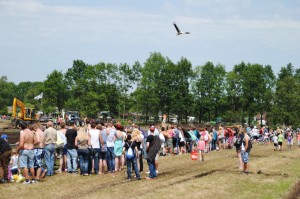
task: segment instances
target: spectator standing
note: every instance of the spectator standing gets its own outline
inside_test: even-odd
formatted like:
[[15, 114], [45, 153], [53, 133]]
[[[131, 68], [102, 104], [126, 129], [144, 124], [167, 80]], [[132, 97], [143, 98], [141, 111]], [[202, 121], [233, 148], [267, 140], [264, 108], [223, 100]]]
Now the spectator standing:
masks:
[[248, 135], [247, 134], [246, 129], [243, 129], [243, 138], [241, 150], [241, 154], [243, 163], [243, 170], [242, 172], [246, 174], [248, 174], [249, 160], [250, 149], [249, 145], [250, 139]]
[[33, 126], [33, 130], [35, 131], [35, 136], [37, 140], [37, 141], [34, 145], [34, 150], [33, 148], [34, 154], [34, 166], [36, 170], [36, 180], [39, 181], [41, 176], [42, 172], [44, 157], [44, 152], [45, 140], [44, 133], [41, 129], [39, 124], [37, 123], [36, 122]]
[[[22, 183], [27, 184], [28, 184], [36, 182], [35, 180], [34, 171], [34, 154], [33, 149], [35, 141], [35, 137], [33, 132], [28, 129], [28, 124], [25, 122], [21, 122], [20, 126], [21, 128], [19, 145], [18, 150], [19, 154], [19, 165], [20, 167], [23, 171], [23, 175], [25, 178], [25, 182]], [[31, 177], [32, 181], [30, 179], [29, 174], [29, 170], [32, 175]]]
[[78, 148], [77, 153], [78, 153], [80, 169], [80, 174], [85, 176], [89, 176], [88, 171], [89, 153], [89, 149], [88, 149], [90, 145], [91, 144], [89, 135], [86, 133], [84, 131], [79, 131], [78, 134], [75, 139], [75, 146], [79, 147]]
[[114, 173], [115, 169], [115, 162], [114, 147], [114, 143], [116, 134], [116, 130], [111, 122], [109, 124], [108, 122], [108, 127], [106, 128], [107, 140], [106, 138], [107, 150], [107, 157], [108, 172], [113, 173]]
[[0, 138], [0, 162], [2, 166], [3, 170], [3, 177], [4, 178], [0, 179], [0, 183], [7, 183], [11, 180], [9, 179], [8, 178], [9, 171], [8, 169], [10, 161], [12, 150], [9, 143], [6, 140], [2, 138]]
[[127, 179], [131, 180], [131, 175], [132, 169], [134, 169], [137, 181], [138, 180], [140, 180], [140, 174], [138, 170], [137, 164], [138, 150], [137, 145], [135, 141], [131, 139], [132, 137], [129, 133], [127, 136], [127, 139], [124, 145], [124, 149], [123, 150], [127, 153], [130, 148], [131, 148], [132, 154], [134, 156], [130, 157], [126, 155], [127, 171]]
[[92, 165], [89, 165], [90, 169], [94, 171], [95, 174], [99, 174], [99, 165], [100, 147], [100, 130], [96, 129], [96, 123], [92, 121], [90, 124], [90, 128], [88, 131], [88, 135], [90, 136], [91, 148], [92, 146], [91, 150], [90, 148], [91, 152], [90, 156], [92, 160], [90, 163], [92, 163]]
[[68, 128], [66, 132], [67, 146], [67, 161], [68, 173], [72, 173], [76, 174], [77, 172], [77, 158], [78, 156], [75, 144], [75, 140], [77, 136], [77, 128], [75, 128], [73, 119], [69, 121], [70, 125], [69, 130]]
[[54, 165], [55, 159], [54, 155], [55, 151], [55, 144], [57, 140], [57, 133], [56, 129], [53, 128], [53, 123], [52, 121], [48, 121], [47, 124], [47, 128], [44, 132], [45, 144], [44, 152], [45, 150], [45, 165], [46, 163], [47, 171], [46, 176], [52, 176], [54, 172]]
[[105, 173], [105, 169], [107, 168], [106, 153], [107, 155], [107, 146], [106, 142], [107, 136], [106, 131], [106, 127], [103, 125], [98, 124], [96, 127], [101, 132], [100, 135], [100, 146], [99, 163], [99, 174]]
[[147, 154], [147, 161], [149, 168], [149, 177], [146, 177], [146, 179], [155, 179], [157, 176], [155, 164], [155, 159], [159, 150], [161, 146], [161, 142], [159, 137], [154, 135], [155, 128], [156, 127], [152, 126], [150, 128], [150, 134], [147, 138], [146, 146]]

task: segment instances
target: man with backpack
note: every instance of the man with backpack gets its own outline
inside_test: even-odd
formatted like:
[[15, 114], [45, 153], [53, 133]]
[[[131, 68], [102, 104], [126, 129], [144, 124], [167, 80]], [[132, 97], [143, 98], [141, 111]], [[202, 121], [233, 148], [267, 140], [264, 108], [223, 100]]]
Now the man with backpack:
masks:
[[155, 159], [160, 149], [161, 145], [161, 141], [159, 137], [160, 136], [155, 136], [154, 132], [156, 127], [152, 126], [150, 128], [150, 134], [147, 138], [146, 145], [147, 157], [147, 161], [149, 168], [149, 172], [150, 172], [148, 177], [145, 178], [148, 179], [155, 179], [157, 176], [155, 164]]

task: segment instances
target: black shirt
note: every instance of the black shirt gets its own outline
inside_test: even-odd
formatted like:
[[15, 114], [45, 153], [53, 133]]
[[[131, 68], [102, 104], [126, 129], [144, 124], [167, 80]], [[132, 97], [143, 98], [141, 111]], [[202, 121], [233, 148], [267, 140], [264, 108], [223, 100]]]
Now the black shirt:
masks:
[[75, 143], [75, 139], [77, 135], [77, 131], [74, 129], [67, 129], [66, 133], [67, 145], [67, 149], [76, 149]]
[[11, 146], [10, 145], [5, 139], [1, 138], [0, 139], [0, 154], [4, 153], [4, 152], [12, 150]]

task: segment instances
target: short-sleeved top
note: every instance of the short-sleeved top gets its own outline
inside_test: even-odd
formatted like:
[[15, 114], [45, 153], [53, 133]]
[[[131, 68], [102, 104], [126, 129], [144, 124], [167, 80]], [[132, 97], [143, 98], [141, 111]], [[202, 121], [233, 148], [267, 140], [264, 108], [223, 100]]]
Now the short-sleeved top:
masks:
[[135, 141], [134, 142], [128, 141], [129, 142], [125, 142], [124, 146], [126, 151], [128, 150], [130, 145], [131, 145], [132, 150], [134, 151], [134, 150], [137, 145]]
[[145, 142], [149, 142], [149, 146], [150, 148], [153, 144], [154, 140], [154, 135], [150, 135], [147, 137], [147, 141]]
[[114, 147], [114, 140], [116, 133], [116, 129], [112, 128], [110, 128], [109, 131], [109, 133], [108, 133], [106, 141], [107, 147]]
[[90, 135], [92, 148], [96, 149], [100, 148], [100, 143], [99, 139], [100, 131], [97, 129], [90, 129], [89, 132]]
[[280, 134], [278, 136], [278, 142], [283, 142], [283, 136], [284, 135]]
[[67, 149], [76, 149], [75, 143], [75, 139], [77, 135], [77, 131], [74, 129], [67, 129], [66, 133], [67, 143]]

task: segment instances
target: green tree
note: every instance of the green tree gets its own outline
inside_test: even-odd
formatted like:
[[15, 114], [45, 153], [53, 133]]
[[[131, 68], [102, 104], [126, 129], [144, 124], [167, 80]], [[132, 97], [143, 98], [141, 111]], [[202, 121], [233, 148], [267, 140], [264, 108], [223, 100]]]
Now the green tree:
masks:
[[8, 114], [7, 106], [12, 106], [14, 95], [15, 97], [16, 86], [14, 83], [10, 82], [8, 82], [8, 80], [6, 76], [2, 76], [1, 78], [0, 76], [0, 114]]
[[[48, 106], [57, 108], [60, 113], [63, 108], [64, 108], [66, 99], [67, 99], [67, 86], [66, 82], [64, 78], [64, 74], [60, 71], [54, 70], [51, 74], [47, 75], [47, 79], [44, 81], [43, 102], [44, 107]], [[51, 110], [54, 111], [56, 110]]]

